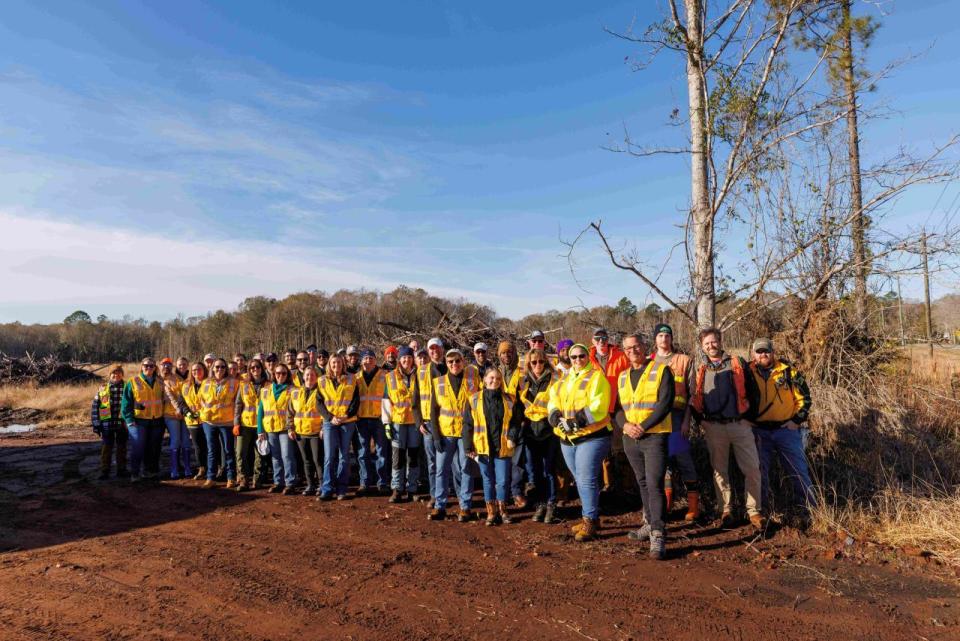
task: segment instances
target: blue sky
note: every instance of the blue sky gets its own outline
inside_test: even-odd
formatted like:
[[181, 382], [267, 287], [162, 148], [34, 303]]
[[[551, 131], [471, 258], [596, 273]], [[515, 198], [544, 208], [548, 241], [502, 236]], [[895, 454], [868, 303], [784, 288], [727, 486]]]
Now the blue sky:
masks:
[[[592, 244], [576, 254], [584, 291], [571, 278], [558, 236], [570, 237], [591, 220], [602, 218], [610, 233], [635, 245], [657, 265], [676, 238], [690, 188], [683, 158], [633, 159], [601, 149], [626, 123], [634, 136], [648, 143], [681, 144], [666, 118], [684, 99], [683, 69], [669, 57], [636, 74], [623, 61], [638, 51], [602, 31], [651, 22], [658, 14], [653, 2], [466, 3], [154, 2], [9, 2], [0, 23], [0, 228], [5, 239], [0, 262], [0, 321], [56, 322], [75, 309], [116, 317], [128, 314], [155, 319], [233, 308], [248, 295], [280, 296], [306, 289], [370, 288], [388, 290], [402, 283], [490, 304], [501, 314], [516, 317], [537, 311], [610, 303], [625, 295], [639, 304], [656, 301], [635, 279], [609, 268]], [[951, 58], [960, 28], [960, 5], [946, 1], [892, 4], [871, 56], [878, 63], [932, 47], [923, 58], [884, 84], [873, 99], [889, 101], [900, 112], [865, 133], [867, 158], [906, 142], [923, 148], [955, 131], [960, 94]], [[910, 225], [936, 202], [941, 188], [921, 190], [897, 202], [892, 224]], [[681, 266], [673, 263], [664, 274], [665, 287], [672, 292]], [[960, 191], [952, 185], [940, 200], [944, 210]], [[937, 282], [941, 294], [954, 284]]]

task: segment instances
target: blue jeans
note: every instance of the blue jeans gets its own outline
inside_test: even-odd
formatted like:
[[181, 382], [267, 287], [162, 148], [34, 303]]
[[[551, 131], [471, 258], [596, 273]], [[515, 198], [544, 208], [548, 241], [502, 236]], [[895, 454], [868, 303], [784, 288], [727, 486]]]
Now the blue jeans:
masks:
[[136, 422], [128, 426], [129, 437], [128, 441], [129, 471], [135, 477], [140, 476], [146, 446], [147, 436], [147, 427], [146, 423]]
[[133, 476], [140, 476], [141, 470], [147, 475], [157, 475], [159, 471], [159, 461], [164, 431], [164, 425], [162, 417], [157, 419], [148, 419], [136, 420], [133, 427], [129, 428], [129, 453], [130, 471]]
[[803, 499], [806, 506], [816, 505], [816, 497], [813, 491], [808, 465], [803, 446], [803, 437], [800, 430], [792, 430], [785, 427], [774, 429], [764, 429], [755, 427], [753, 431], [756, 438], [761, 475], [761, 504], [765, 509], [769, 507], [769, 472], [774, 454], [779, 455], [783, 469], [790, 479], [793, 486], [795, 497]]
[[477, 462], [480, 469], [483, 485], [483, 489], [485, 502], [502, 501], [508, 501], [508, 490], [510, 486], [511, 472], [513, 463], [511, 458], [494, 458], [487, 456], [477, 456]]
[[608, 456], [611, 448], [611, 436], [607, 434], [603, 436], [591, 438], [571, 445], [565, 442], [561, 442], [561, 449], [565, 463], [574, 476], [582, 506], [582, 516], [594, 520], [599, 518], [599, 497], [601, 484], [599, 480], [603, 459]]
[[321, 494], [331, 494], [335, 491], [337, 495], [346, 495], [350, 472], [350, 446], [356, 426], [352, 423], [340, 425], [324, 422], [323, 428], [324, 454], [324, 464]]
[[207, 459], [207, 480], [216, 480], [216, 466], [221, 448], [223, 449], [223, 460], [227, 479], [236, 481], [236, 459], [232, 426], [215, 426], [208, 423], [203, 423], [203, 431], [208, 444]]
[[270, 443], [274, 486], [283, 487], [292, 487], [296, 482], [297, 467], [295, 455], [296, 445], [289, 437], [286, 431], [280, 432], [266, 432], [269, 444]]
[[390, 443], [386, 437], [384, 426], [379, 418], [362, 418], [357, 420], [357, 429], [360, 440], [360, 447], [358, 453], [359, 480], [360, 486], [368, 488], [373, 486], [386, 487], [389, 483], [388, 453], [390, 449]]
[[512, 457], [511, 486], [511, 496], [516, 497], [524, 495], [524, 476], [526, 476], [526, 482], [530, 483], [534, 482], [534, 472], [530, 453], [524, 440], [517, 444]]
[[425, 451], [427, 466], [427, 474], [429, 493], [431, 497], [435, 499], [437, 495], [437, 483], [436, 479], [437, 469], [437, 465], [438, 445], [430, 432], [431, 424], [428, 420], [426, 423], [428, 434], [422, 434], [423, 446]]
[[181, 418], [172, 418], [166, 417], [164, 420], [169, 436], [170, 458], [170, 472], [171, 478], [178, 478], [180, 463], [183, 462], [185, 475], [189, 470], [189, 461], [190, 439], [188, 430], [185, 421]]
[[470, 510], [472, 489], [472, 479], [469, 475], [463, 476], [464, 465], [458, 470], [453, 469], [457, 460], [465, 457], [461, 438], [441, 436], [437, 444], [437, 470], [436, 479], [437, 495], [435, 499], [435, 508], [440, 509], [445, 509], [447, 504], [451, 486], [451, 482], [459, 472], [460, 476], [459, 486], [456, 490], [461, 510]]
[[414, 493], [416, 492], [419, 477], [419, 465], [418, 460], [421, 441], [421, 434], [417, 426], [413, 424], [400, 424], [394, 423], [392, 429], [392, 471], [391, 488], [396, 491]]
[[530, 477], [535, 486], [535, 499], [536, 503], [556, 504], [556, 462], [559, 451], [559, 441], [554, 435], [542, 440], [528, 439], [526, 446], [528, 461], [534, 471]]

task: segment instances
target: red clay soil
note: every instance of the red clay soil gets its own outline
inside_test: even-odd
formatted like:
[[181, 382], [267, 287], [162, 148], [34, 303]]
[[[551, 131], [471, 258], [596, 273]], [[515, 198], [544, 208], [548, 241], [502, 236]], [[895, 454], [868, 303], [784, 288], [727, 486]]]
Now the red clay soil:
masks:
[[481, 523], [427, 522], [424, 504], [389, 505], [381, 496], [326, 503], [300, 497], [201, 489], [191, 480], [140, 487], [92, 481], [98, 444], [80, 433], [51, 436], [42, 433], [0, 438], [0, 639], [208, 639], [212, 640], [417, 639], [688, 640], [960, 639], [960, 600], [956, 586], [928, 561], [894, 558], [886, 563], [783, 530], [761, 540], [744, 528], [728, 531], [671, 524], [668, 540], [669, 560], [656, 563], [624, 535], [638, 523], [634, 512], [603, 518], [603, 539], [585, 545], [573, 542], [568, 522], [550, 526], [530, 522], [527, 512], [517, 524], [488, 528]]

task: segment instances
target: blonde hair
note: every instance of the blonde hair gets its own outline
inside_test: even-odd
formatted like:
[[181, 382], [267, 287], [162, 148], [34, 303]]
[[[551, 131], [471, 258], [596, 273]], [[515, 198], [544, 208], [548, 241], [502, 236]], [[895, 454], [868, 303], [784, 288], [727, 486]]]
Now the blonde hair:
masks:
[[532, 357], [537, 356], [541, 357], [545, 362], [545, 370], [554, 373], [555, 369], [552, 362], [547, 356], [545, 350], [538, 348], [528, 351], [524, 358], [523, 369], [527, 374], [532, 374], [532, 369], [530, 365], [530, 361]]

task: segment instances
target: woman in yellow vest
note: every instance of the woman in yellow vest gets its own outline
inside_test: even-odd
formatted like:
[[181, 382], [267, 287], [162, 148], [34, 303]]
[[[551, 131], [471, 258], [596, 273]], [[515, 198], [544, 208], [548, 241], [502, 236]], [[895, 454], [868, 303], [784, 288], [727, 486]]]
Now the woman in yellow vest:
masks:
[[346, 373], [346, 365], [344, 357], [338, 354], [331, 357], [327, 366], [327, 373], [320, 379], [318, 386], [323, 402], [319, 407], [324, 420], [322, 435], [324, 443], [324, 468], [319, 500], [330, 500], [336, 492], [336, 500], [346, 499], [350, 470], [349, 449], [356, 425], [357, 413], [360, 405], [359, 394], [355, 375]]
[[193, 473], [190, 468], [190, 439], [186, 424], [183, 410], [184, 404], [182, 397], [182, 382], [175, 372], [173, 360], [168, 357], [161, 360], [160, 371], [164, 389], [164, 407], [163, 418], [169, 437], [170, 457], [170, 480], [190, 477]]
[[199, 391], [204, 380], [208, 377], [209, 371], [203, 361], [199, 361], [190, 366], [190, 377], [181, 385], [181, 397], [184, 402], [186, 410], [184, 414], [188, 432], [196, 453], [196, 460], [197, 470], [193, 480], [206, 479], [207, 444], [199, 417], [200, 407]]
[[256, 447], [258, 438], [257, 429], [257, 408], [261, 390], [270, 384], [270, 380], [265, 371], [261, 360], [254, 358], [245, 367], [246, 373], [241, 381], [234, 408], [235, 423], [232, 431], [236, 439], [236, 445], [239, 476], [236, 490], [240, 492], [248, 491], [262, 482], [266, 475], [268, 466], [266, 457], [261, 457]]
[[382, 405], [382, 420], [387, 427], [392, 449], [392, 471], [391, 482], [392, 492], [389, 502], [396, 503], [411, 499], [416, 490], [419, 476], [419, 458], [421, 439], [419, 428], [421, 414], [417, 387], [417, 369], [414, 363], [414, 352], [411, 347], [403, 346], [398, 349], [398, 367], [387, 374]]
[[297, 443], [304, 466], [304, 473], [307, 485], [302, 494], [308, 496], [321, 493], [318, 473], [321, 463], [321, 432], [324, 421], [321, 411], [323, 400], [318, 388], [318, 374], [315, 368], [309, 367], [302, 372], [303, 378], [301, 386], [293, 388], [290, 393], [290, 410], [287, 416], [288, 437]]
[[531, 479], [535, 486], [534, 493], [537, 507], [531, 520], [549, 524], [554, 522], [556, 505], [556, 463], [560, 450], [560, 444], [548, 421], [548, 408], [550, 389], [559, 380], [552, 365], [543, 349], [536, 348], [527, 353], [525, 360], [525, 374], [520, 384], [519, 401], [523, 404], [524, 412], [521, 439], [528, 460], [532, 469]]
[[643, 504], [644, 522], [639, 530], [628, 533], [631, 539], [650, 542], [650, 557], [661, 561], [665, 555], [665, 518], [666, 514], [665, 475], [668, 459], [668, 444], [672, 428], [672, 413], [675, 391], [674, 378], [669, 366], [649, 357], [648, 347], [640, 334], [630, 334], [623, 339], [622, 345], [630, 366], [618, 376], [618, 402], [624, 413], [623, 442], [624, 452], [634, 472]]
[[290, 394], [293, 387], [290, 383], [290, 370], [287, 364], [276, 362], [273, 367], [273, 383], [261, 388], [257, 411], [257, 422], [258, 440], [268, 441], [272, 460], [273, 484], [269, 489], [270, 493], [292, 494], [296, 483], [297, 463], [294, 453], [295, 446], [289, 436], [287, 425], [287, 418], [290, 407]]
[[149, 356], [142, 360], [140, 373], [126, 382], [121, 403], [121, 414], [129, 434], [129, 461], [132, 482], [140, 482], [142, 466], [145, 478], [154, 479], [159, 478], [159, 455], [162, 443], [164, 429], [163, 416], [163, 383], [157, 372], [156, 362]]
[[200, 417], [208, 446], [207, 465], [207, 480], [202, 486], [209, 489], [215, 487], [216, 466], [219, 450], [223, 450], [223, 460], [227, 478], [226, 489], [233, 489], [236, 485], [236, 462], [233, 429], [235, 422], [235, 402], [239, 387], [238, 380], [228, 375], [228, 364], [223, 358], [214, 360], [212, 377], [205, 380], [199, 391], [200, 407]]
[[611, 444], [611, 425], [609, 413], [611, 392], [605, 373], [592, 366], [586, 346], [578, 343], [570, 347], [571, 370], [559, 383], [551, 388], [548, 406], [548, 420], [561, 442], [561, 451], [567, 466], [574, 475], [582, 507], [582, 522], [573, 528], [577, 542], [595, 539], [599, 524], [599, 500], [600, 486], [598, 482], [604, 458], [609, 455]]
[[431, 399], [431, 422], [432, 440], [437, 450], [436, 459], [434, 508], [427, 517], [431, 520], [443, 520], [446, 515], [446, 508], [453, 474], [459, 474], [461, 480], [457, 485], [460, 510], [458, 520], [462, 523], [473, 519], [471, 509], [472, 479], [468, 468], [462, 464], [458, 466], [454, 465], [456, 457], [466, 458], [462, 440], [463, 416], [468, 407], [471, 396], [479, 391], [480, 383], [478, 370], [473, 366], [466, 366], [463, 354], [459, 349], [449, 349], [445, 355], [447, 373], [433, 377]]
[[503, 374], [498, 368], [489, 368], [483, 379], [484, 391], [472, 395], [468, 407], [464, 410], [462, 438], [466, 456], [477, 462], [481, 472], [486, 510], [486, 525], [490, 526], [502, 523], [513, 523], [507, 511], [507, 503], [513, 454], [520, 432], [523, 413], [512, 397], [503, 390]]
[[360, 484], [357, 490], [357, 495], [376, 492], [384, 494], [388, 491], [390, 478], [388, 458], [390, 443], [381, 420], [382, 404], [385, 388], [386, 372], [377, 365], [376, 355], [372, 350], [364, 349], [361, 353], [361, 371], [357, 377], [360, 399], [357, 423], [357, 430], [359, 438], [359, 447], [357, 451]]

